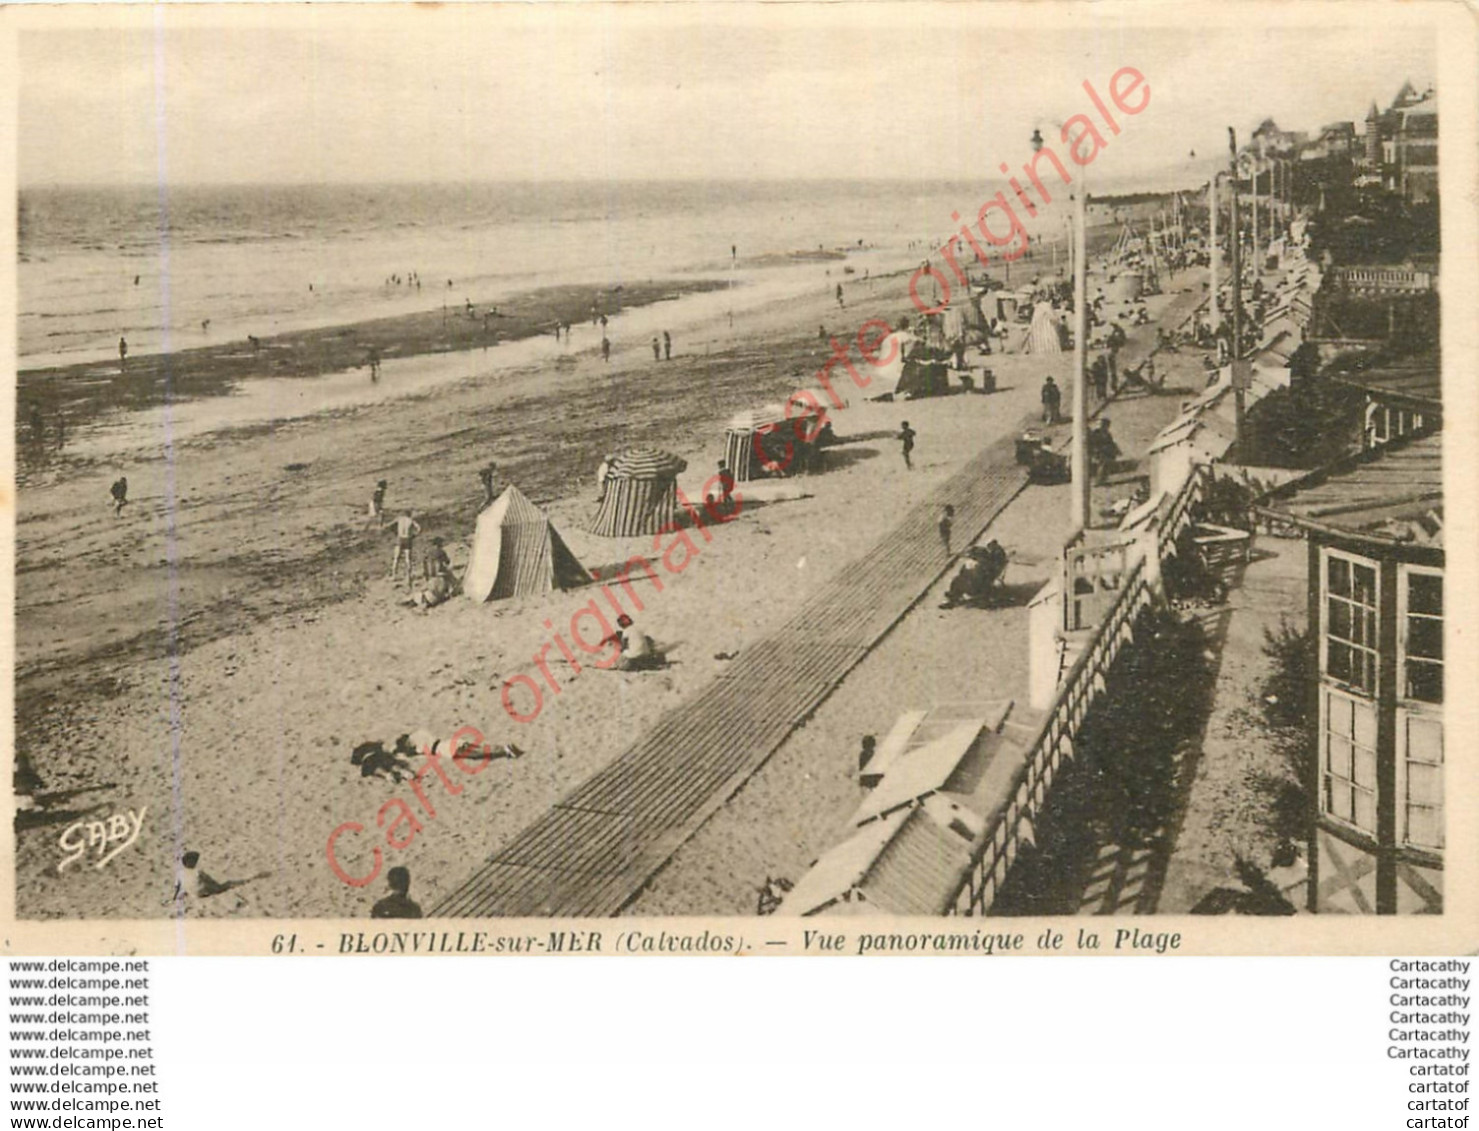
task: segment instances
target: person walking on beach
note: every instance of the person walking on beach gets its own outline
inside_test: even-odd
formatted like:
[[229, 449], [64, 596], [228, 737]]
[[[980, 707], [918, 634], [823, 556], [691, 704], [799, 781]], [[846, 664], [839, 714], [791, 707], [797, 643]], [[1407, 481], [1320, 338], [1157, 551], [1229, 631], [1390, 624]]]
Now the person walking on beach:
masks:
[[1043, 407], [1043, 422], [1048, 425], [1060, 423], [1061, 391], [1055, 382], [1053, 377], [1049, 374], [1044, 383], [1041, 393], [1041, 400]]
[[385, 523], [384, 516], [384, 502], [388, 483], [384, 478], [378, 481], [369, 504], [366, 525], [367, 530], [371, 524], [378, 529], [383, 529]]
[[836, 287], [836, 300], [839, 308], [844, 308], [844, 303], [843, 288], [840, 282]]
[[371, 346], [368, 351], [368, 363], [372, 384], [378, 382], [380, 371], [380, 355], [378, 347]]
[[902, 444], [902, 455], [907, 469], [912, 471], [912, 461], [911, 457], [915, 442], [916, 434], [907, 420], [902, 422], [902, 427], [898, 437]]
[[672, 343], [670, 333], [665, 330], [662, 335], [663, 340], [665, 360], [671, 360], [671, 355]]
[[482, 505], [483, 509], [492, 504], [495, 499], [494, 489], [497, 466], [496, 462], [491, 461], [479, 470], [479, 476], [484, 492]]
[[387, 882], [391, 893], [374, 904], [371, 911], [371, 918], [380, 919], [422, 919], [422, 909], [417, 903], [410, 899], [408, 894], [411, 881], [409, 870], [403, 866], [397, 866], [390, 869], [387, 874]]
[[660, 343], [658, 337], [654, 336], [651, 343], [652, 349], [654, 356], [654, 360], [660, 362], [661, 360], [661, 352]]
[[953, 526], [954, 509], [952, 505], [947, 504], [944, 508], [942, 516], [939, 521], [938, 528], [947, 557], [952, 554], [951, 538]]
[[603, 335], [600, 348], [603, 362], [609, 362], [611, 351], [611, 344], [608, 338]]
[[413, 557], [415, 536], [420, 533], [421, 528], [414, 518], [414, 513], [407, 509], [395, 522], [397, 545], [389, 578], [394, 582], [401, 559], [403, 554], [406, 562], [406, 579], [408, 588], [413, 584]]
[[121, 517], [123, 509], [127, 504], [128, 483], [125, 476], [121, 476], [112, 485], [110, 491], [115, 517]]
[[120, 336], [118, 348], [120, 360], [120, 370], [126, 369], [126, 364], [128, 353], [128, 345], [125, 336]]

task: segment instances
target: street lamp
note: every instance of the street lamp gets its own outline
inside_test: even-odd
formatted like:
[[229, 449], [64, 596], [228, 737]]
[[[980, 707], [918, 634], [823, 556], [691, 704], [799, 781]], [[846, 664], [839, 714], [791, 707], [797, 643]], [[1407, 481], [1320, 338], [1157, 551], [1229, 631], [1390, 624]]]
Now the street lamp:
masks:
[[[1087, 438], [1088, 399], [1086, 373], [1087, 331], [1086, 184], [1082, 181], [1075, 195], [1075, 218], [1073, 248], [1074, 286], [1074, 375], [1072, 409], [1071, 484], [1071, 524], [1076, 532], [1089, 529], [1091, 494]], [[1040, 151], [1044, 143], [1040, 130], [1034, 129], [1030, 142], [1034, 153]]]

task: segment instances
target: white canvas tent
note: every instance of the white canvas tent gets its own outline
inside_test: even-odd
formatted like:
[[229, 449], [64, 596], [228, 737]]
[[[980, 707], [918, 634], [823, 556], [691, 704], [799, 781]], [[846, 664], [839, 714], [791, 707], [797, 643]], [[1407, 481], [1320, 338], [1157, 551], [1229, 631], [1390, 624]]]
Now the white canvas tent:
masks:
[[872, 382], [868, 388], [868, 397], [873, 398], [896, 394], [904, 371], [904, 356], [918, 339], [907, 330], [895, 330], [880, 341], [873, 351], [874, 356], [889, 359], [887, 363], [871, 370]]
[[1036, 355], [1058, 354], [1063, 352], [1058, 319], [1048, 303], [1041, 301], [1035, 304], [1031, 322], [1026, 335], [1023, 352]]
[[570, 551], [545, 514], [515, 487], [510, 486], [478, 516], [469, 562], [462, 582], [465, 595], [477, 602], [574, 587], [590, 581], [589, 574]]

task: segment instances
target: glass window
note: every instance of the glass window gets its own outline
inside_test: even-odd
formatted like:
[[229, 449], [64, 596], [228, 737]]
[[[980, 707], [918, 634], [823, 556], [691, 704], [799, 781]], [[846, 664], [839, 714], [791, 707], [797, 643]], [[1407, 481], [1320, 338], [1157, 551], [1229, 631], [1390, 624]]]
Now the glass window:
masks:
[[1399, 655], [1399, 669], [1402, 681], [1402, 693], [1405, 698], [1432, 703], [1442, 703], [1444, 690], [1443, 637], [1443, 580], [1441, 572], [1404, 565], [1402, 569], [1402, 630]]
[[1410, 845], [1438, 850], [1444, 847], [1443, 803], [1444, 799], [1442, 725], [1441, 720], [1402, 710], [1398, 720], [1399, 739], [1402, 745], [1401, 758], [1404, 841]]
[[1325, 814], [1374, 836], [1376, 832], [1376, 791], [1377, 787], [1375, 743], [1376, 721], [1374, 703], [1327, 690], [1322, 693], [1322, 766], [1321, 808]]
[[1324, 639], [1325, 674], [1356, 689], [1372, 695], [1376, 693], [1377, 656], [1376, 652], [1377, 574], [1374, 564], [1346, 558], [1327, 550]]

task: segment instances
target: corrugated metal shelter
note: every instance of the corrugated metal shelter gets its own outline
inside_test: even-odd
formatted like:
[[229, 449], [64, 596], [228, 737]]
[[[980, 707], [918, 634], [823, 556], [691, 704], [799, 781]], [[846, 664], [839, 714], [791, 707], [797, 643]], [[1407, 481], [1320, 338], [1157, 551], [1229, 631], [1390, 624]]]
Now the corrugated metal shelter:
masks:
[[624, 537], [658, 534], [675, 522], [677, 514], [676, 478], [687, 466], [685, 461], [670, 453], [656, 449], [636, 448], [619, 455], [608, 468], [604, 494], [590, 529], [593, 534], [609, 537]]
[[589, 574], [570, 551], [547, 517], [517, 487], [510, 486], [478, 516], [470, 558], [463, 580], [463, 593], [476, 602], [540, 593], [583, 585], [590, 580]]

